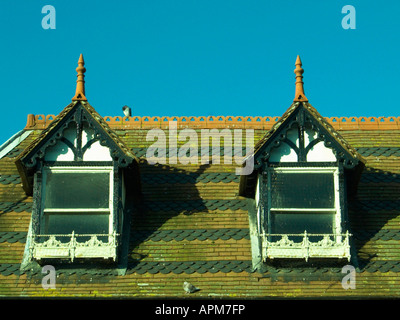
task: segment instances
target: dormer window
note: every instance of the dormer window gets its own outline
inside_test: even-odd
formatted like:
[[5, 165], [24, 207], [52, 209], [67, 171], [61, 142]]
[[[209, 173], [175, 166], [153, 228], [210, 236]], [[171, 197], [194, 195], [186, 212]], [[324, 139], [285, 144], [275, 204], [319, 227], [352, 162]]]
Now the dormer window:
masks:
[[293, 103], [277, 122], [255, 147], [254, 158], [254, 171], [250, 176], [241, 176], [240, 195], [255, 199], [249, 207], [249, 218], [253, 265], [255, 269], [272, 260], [277, 259], [289, 260], [300, 259], [307, 261], [313, 259], [336, 261], [350, 261], [352, 256], [350, 227], [348, 221], [346, 204], [348, 195], [352, 194], [356, 189], [359, 176], [364, 166], [364, 160], [308, 102], [303, 89], [301, 61], [298, 56], [296, 63], [296, 93]]
[[133, 155], [107, 126], [104, 121], [88, 103], [83, 101], [76, 101], [67, 106], [59, 116], [54, 119], [49, 128], [21, 155], [17, 161], [25, 191], [33, 196], [33, 204], [32, 221], [27, 244], [29, 256], [26, 260], [54, 259], [71, 261], [97, 258], [118, 261], [119, 240], [123, 231], [123, 226], [126, 219], [124, 214], [126, 187], [125, 181], [136, 167]]
[[[104, 257], [116, 258], [115, 250], [117, 239], [113, 227], [114, 214], [113, 207], [113, 167], [86, 167], [44, 166], [43, 170], [42, 185], [42, 198], [40, 224], [40, 232], [32, 243], [34, 257], [45, 257], [49, 255], [53, 258], [70, 256], [74, 257]], [[49, 244], [55, 241], [59, 241], [61, 247], [69, 246], [69, 250], [58, 249], [58, 254], [54, 252], [57, 248], [50, 248]], [[95, 241], [97, 245], [96, 251], [87, 244]], [[72, 256], [70, 250], [75, 250]]]
[[77, 260], [98, 259], [105, 261], [118, 261], [118, 270], [126, 269], [128, 244], [126, 240], [121, 244], [119, 240], [129, 233], [129, 216], [125, 199], [125, 194], [130, 191], [130, 196], [136, 195], [139, 187], [138, 178], [138, 160], [113, 131], [109, 127], [105, 121], [87, 101], [84, 88], [84, 62], [81, 54], [78, 64], [78, 77], [76, 93], [72, 100], [31, 145], [20, 154], [16, 161], [26, 195], [33, 195], [33, 202], [31, 222], [21, 269], [28, 267], [31, 262], [52, 260], [69, 263]]

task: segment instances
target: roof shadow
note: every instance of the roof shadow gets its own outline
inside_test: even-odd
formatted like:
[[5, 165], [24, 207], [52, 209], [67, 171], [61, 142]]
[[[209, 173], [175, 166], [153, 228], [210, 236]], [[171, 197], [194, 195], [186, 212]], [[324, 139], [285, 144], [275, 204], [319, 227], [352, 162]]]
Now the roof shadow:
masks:
[[[163, 164], [150, 164], [145, 160], [140, 161], [140, 170], [142, 190], [141, 196], [138, 202], [134, 207], [131, 220], [129, 253], [128, 262], [128, 270], [134, 267], [149, 255], [137, 252], [138, 246], [143, 242], [149, 239], [158, 240], [161, 227], [170, 219], [179, 215], [184, 215], [188, 216], [200, 212], [209, 212], [207, 204], [202, 198], [199, 191], [196, 186], [197, 179], [213, 164], [204, 164], [196, 166], [195, 170], [188, 171], [181, 168]], [[184, 194], [178, 194], [179, 190], [171, 188], [171, 184], [180, 185], [179, 189], [184, 190]]]
[[400, 174], [372, 168], [366, 168], [362, 174], [358, 189], [357, 194], [348, 200], [348, 212], [351, 229], [353, 236], [353, 241], [357, 255], [358, 268], [362, 271], [368, 269], [376, 260], [388, 260], [387, 253], [379, 252], [379, 248], [373, 248], [368, 245], [369, 241], [386, 240], [400, 240], [399, 228], [395, 229], [391, 228], [385, 228], [390, 221], [400, 216], [400, 189], [397, 184], [400, 184]]

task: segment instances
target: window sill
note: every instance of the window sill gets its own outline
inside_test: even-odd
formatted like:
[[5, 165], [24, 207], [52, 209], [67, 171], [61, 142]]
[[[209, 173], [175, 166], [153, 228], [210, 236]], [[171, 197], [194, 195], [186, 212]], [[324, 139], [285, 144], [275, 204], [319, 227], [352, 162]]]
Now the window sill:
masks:
[[[47, 241], [35, 241], [35, 237], [33, 235], [30, 240], [30, 251], [31, 257], [37, 260], [50, 258], [71, 259], [72, 262], [76, 258], [102, 258], [107, 259], [112, 258], [115, 262], [117, 255], [117, 233], [109, 234], [100, 234], [78, 235], [73, 233], [69, 235], [40, 235], [36, 237], [41, 238], [47, 238]], [[84, 242], [77, 241], [77, 238], [82, 237], [90, 237], [90, 239]], [[97, 237], [108, 237], [108, 242], [101, 241]], [[58, 240], [59, 239], [69, 237], [69, 241], [65, 242]]]
[[[300, 234], [264, 234], [262, 244], [263, 260], [279, 258], [301, 258], [307, 261], [310, 258], [343, 258], [350, 261], [350, 252], [349, 237], [351, 236], [348, 232], [345, 234], [306, 234], [308, 233]], [[297, 237], [302, 236], [302, 242], [295, 242], [289, 239], [288, 236], [293, 236]], [[324, 238], [317, 242], [310, 241], [310, 238], [315, 236], [319, 236]], [[280, 240], [272, 242], [267, 239], [273, 236], [281, 236]], [[332, 241], [331, 237], [337, 239]]]

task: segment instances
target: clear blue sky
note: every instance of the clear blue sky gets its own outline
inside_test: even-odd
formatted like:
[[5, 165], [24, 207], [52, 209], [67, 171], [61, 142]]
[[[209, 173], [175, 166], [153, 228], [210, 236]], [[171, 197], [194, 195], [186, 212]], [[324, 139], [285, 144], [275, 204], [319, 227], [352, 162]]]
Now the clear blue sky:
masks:
[[[311, 104], [324, 116], [399, 116], [398, 96], [400, 92], [400, 1], [312, 0], [300, 1], [232, 0], [228, 1], [208, 0], [128, 0], [124, 1], [46, 0], [2, 0], [0, 10], [1, 49], [0, 60], [2, 75], [0, 79], [1, 109], [0, 144], [26, 125], [27, 114], [58, 114], [71, 100], [75, 92], [77, 59], [82, 52], [86, 63], [86, 95], [89, 101], [102, 116], [122, 115], [121, 107], [126, 104], [132, 107], [134, 116], [194, 116], [207, 115], [280, 116], [290, 106], [294, 95], [294, 65], [297, 54], [301, 55], [304, 71], [305, 93]], [[342, 29], [342, 7], [346, 5], [353, 5], [356, 10], [356, 29]], [[56, 29], [42, 29], [42, 8], [51, 4], [56, 10]]]

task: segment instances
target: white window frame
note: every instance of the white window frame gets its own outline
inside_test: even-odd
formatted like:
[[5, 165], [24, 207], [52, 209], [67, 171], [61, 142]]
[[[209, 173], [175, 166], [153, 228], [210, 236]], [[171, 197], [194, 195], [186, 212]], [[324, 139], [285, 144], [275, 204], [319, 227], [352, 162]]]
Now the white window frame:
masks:
[[82, 212], [82, 214], [89, 213], [97, 213], [109, 212], [108, 234], [113, 234], [113, 214], [114, 216], [113, 208], [114, 182], [113, 184], [114, 176], [114, 170], [112, 166], [81, 166], [47, 166], [43, 168], [42, 189], [42, 195], [45, 195], [45, 191], [47, 178], [49, 172], [54, 173], [109, 173], [109, 202], [108, 208], [71, 208], [73, 209], [65, 208], [61, 209], [57, 208], [47, 209], [45, 207], [45, 198], [46, 197], [42, 196], [41, 203], [41, 213], [40, 234], [44, 233], [46, 214], [49, 213], [77, 213]]
[[[76, 258], [96, 258], [113, 259], [115, 262], [117, 258], [117, 239], [118, 235], [113, 228], [113, 222], [114, 212], [113, 208], [114, 202], [114, 169], [110, 166], [61, 166], [47, 166], [43, 168], [42, 187], [42, 193], [40, 219], [40, 233], [37, 235], [31, 234], [29, 242], [29, 250], [31, 258], [39, 260], [45, 258], [56, 259], [60, 258], [73, 260]], [[110, 190], [109, 197], [109, 209], [104, 208], [98, 209], [94, 208], [88, 209], [83, 208], [73, 209], [44, 209], [46, 181], [49, 172], [56, 173], [87, 173], [91, 173], [96, 172], [101, 173], [105, 172], [109, 174], [109, 186]], [[82, 212], [83, 216], [87, 212], [104, 212], [109, 210], [109, 227], [108, 234], [90, 234], [76, 235], [74, 231], [70, 234], [60, 234], [56, 235], [43, 233], [46, 213], [61, 213]], [[90, 240], [81, 242], [78, 240], [79, 236], [90, 236]], [[97, 236], [107, 236], [109, 241], [105, 242], [98, 239]], [[63, 242], [58, 239], [61, 237], [69, 237], [69, 242]], [[43, 241], [36, 241], [34, 237], [48, 239]]]
[[[267, 192], [268, 196], [266, 210], [259, 210], [258, 220], [259, 226], [263, 220], [261, 214], [268, 213], [266, 230], [261, 230], [262, 238], [262, 254], [263, 260], [278, 258], [304, 258], [307, 262], [309, 258], [346, 258], [350, 262], [350, 250], [349, 237], [351, 236], [347, 230], [346, 234], [342, 234], [341, 222], [340, 197], [342, 196], [339, 189], [339, 167], [275, 167], [267, 169]], [[283, 208], [271, 208], [271, 172], [290, 173], [329, 173], [333, 174], [334, 180], [334, 208], [325, 209]], [[306, 229], [304, 234], [270, 234], [271, 228], [270, 222], [271, 220], [271, 211], [301, 212], [317, 212], [335, 212], [333, 233], [308, 234]], [[302, 243], [296, 242], [289, 239], [290, 236], [302, 236]], [[310, 241], [310, 236], [324, 237], [319, 241]], [[270, 236], [279, 236], [282, 238], [277, 241], [270, 241]]]
[[[340, 203], [339, 180], [339, 169], [336, 167], [274, 167], [272, 168], [268, 168], [268, 199], [267, 204], [268, 222], [272, 221], [271, 220], [271, 212], [277, 211], [284, 212], [331, 212], [335, 213], [334, 226], [334, 233], [339, 235], [341, 232], [341, 216]], [[315, 174], [316, 173], [329, 173], [333, 174], [334, 186], [334, 195], [335, 199], [334, 204], [334, 208], [320, 208], [322, 209], [314, 208], [275, 208], [271, 207], [271, 195], [270, 191], [272, 187], [271, 180], [271, 172], [284, 173], [300, 173], [304, 174], [311, 173]], [[271, 233], [271, 225], [272, 224], [268, 223], [267, 228], [269, 233]], [[339, 236], [339, 241], [341, 240]]]

